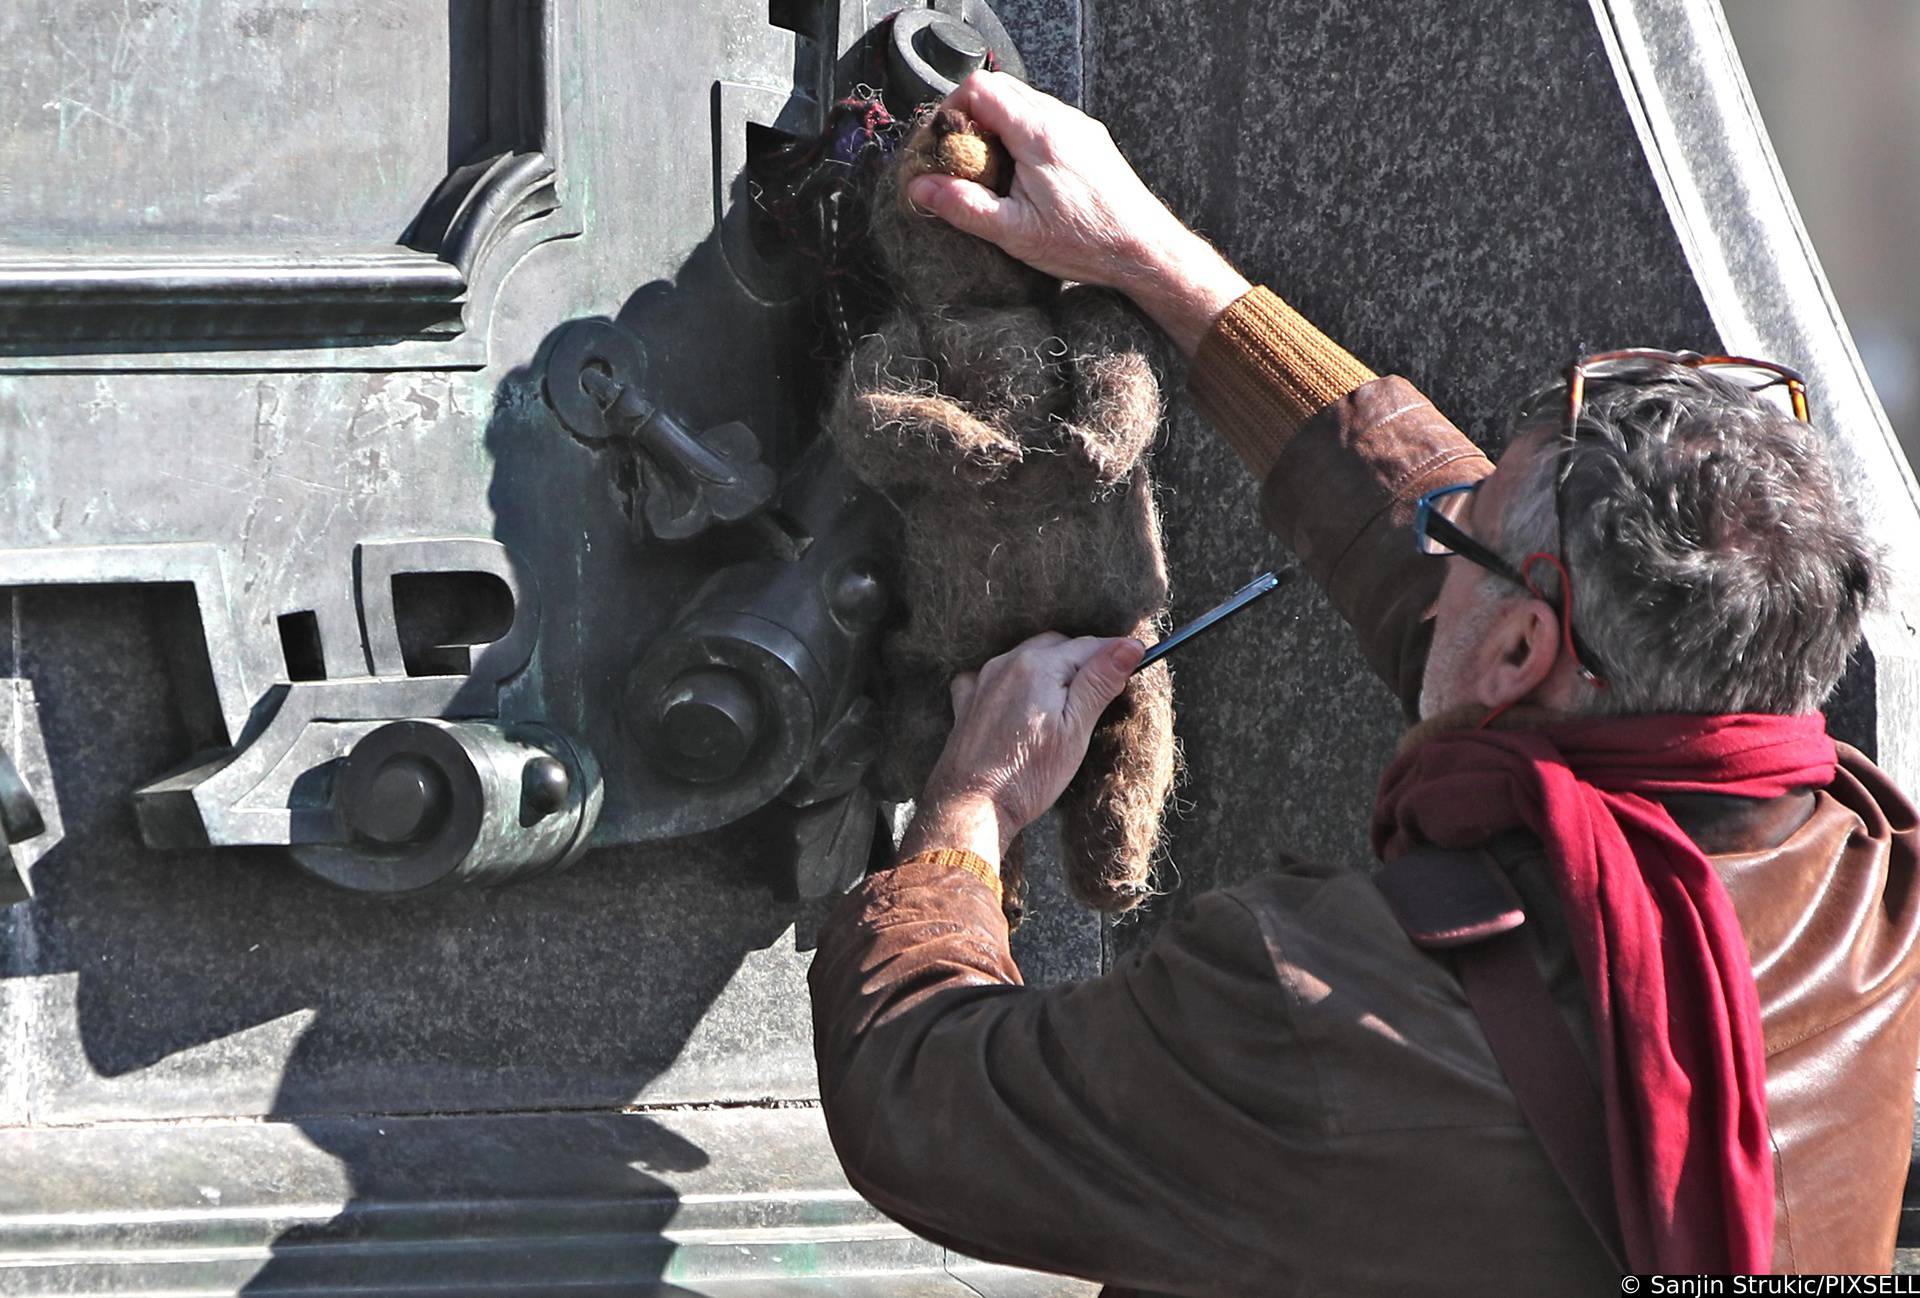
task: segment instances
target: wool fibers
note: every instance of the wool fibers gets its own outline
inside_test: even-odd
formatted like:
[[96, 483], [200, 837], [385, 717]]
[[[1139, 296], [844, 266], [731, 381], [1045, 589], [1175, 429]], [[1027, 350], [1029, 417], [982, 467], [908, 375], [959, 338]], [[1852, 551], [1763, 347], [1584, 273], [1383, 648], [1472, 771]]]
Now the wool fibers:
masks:
[[[893, 163], [876, 172], [868, 240], [892, 303], [873, 329], [859, 338], [828, 406], [827, 428], [852, 471], [897, 506], [902, 532], [895, 577], [905, 615], [884, 641], [879, 688], [887, 738], [876, 776], [883, 796], [902, 801], [918, 795], [951, 729], [949, 681], [1042, 631], [1157, 640], [1164, 630], [1169, 585], [1148, 455], [1163, 413], [1151, 331], [1130, 306], [1106, 290], [1056, 281], [904, 202], [906, 181], [932, 170], [993, 184], [1011, 175], [1001, 147], [961, 114], [945, 107], [918, 119]], [[1163, 813], [1176, 773], [1171, 680], [1163, 662], [1138, 673], [1095, 730], [1087, 760], [1060, 802], [1065, 866], [1073, 895], [1103, 912], [1125, 911], [1151, 895]], [[1024, 851], [1017, 842], [1002, 869], [1009, 920], [1017, 923], [1024, 893]]]

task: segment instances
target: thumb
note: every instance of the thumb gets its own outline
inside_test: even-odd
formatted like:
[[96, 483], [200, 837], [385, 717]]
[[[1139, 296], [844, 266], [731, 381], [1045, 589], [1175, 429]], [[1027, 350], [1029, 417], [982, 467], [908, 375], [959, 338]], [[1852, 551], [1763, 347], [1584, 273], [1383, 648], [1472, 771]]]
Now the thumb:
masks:
[[924, 175], [913, 180], [908, 187], [907, 198], [916, 210], [932, 214], [963, 232], [1000, 244], [1009, 225], [1008, 201], [981, 184], [946, 175]]
[[1131, 673], [1144, 654], [1144, 646], [1137, 640], [1123, 638], [1112, 641], [1085, 663], [1069, 685], [1067, 711], [1075, 722], [1090, 729], [1107, 707], [1125, 690]]

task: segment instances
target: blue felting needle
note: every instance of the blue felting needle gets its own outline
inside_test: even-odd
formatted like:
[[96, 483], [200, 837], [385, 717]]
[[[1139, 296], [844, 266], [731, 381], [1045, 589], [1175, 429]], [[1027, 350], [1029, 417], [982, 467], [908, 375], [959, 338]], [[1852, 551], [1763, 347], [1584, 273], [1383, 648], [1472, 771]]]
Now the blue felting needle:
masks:
[[1296, 570], [1290, 568], [1277, 575], [1271, 572], [1261, 574], [1220, 604], [1177, 630], [1148, 649], [1134, 671], [1138, 672], [1218, 623], [1291, 580]]

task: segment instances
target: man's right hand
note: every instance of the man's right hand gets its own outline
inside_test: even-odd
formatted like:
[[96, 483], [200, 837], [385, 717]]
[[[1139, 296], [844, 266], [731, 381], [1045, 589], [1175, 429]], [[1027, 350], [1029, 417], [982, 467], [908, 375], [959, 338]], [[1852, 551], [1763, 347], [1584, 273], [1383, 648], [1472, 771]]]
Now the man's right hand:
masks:
[[1135, 174], [1100, 121], [1007, 75], [985, 71], [972, 74], [947, 100], [1001, 139], [1016, 164], [1011, 190], [1004, 198], [978, 184], [939, 175], [916, 179], [907, 192], [910, 202], [1057, 278], [1115, 288], [1133, 298], [1189, 356], [1219, 314], [1251, 286], [1209, 244], [1186, 228]]
[[940, 847], [964, 848], [997, 865], [1012, 838], [1057, 801], [1085, 759], [1093, 730], [1108, 705], [1124, 690], [1145, 649], [1133, 639], [1077, 638], [1049, 631], [1035, 636], [951, 683], [955, 724], [921, 795], [914, 822], [902, 844], [902, 856]]

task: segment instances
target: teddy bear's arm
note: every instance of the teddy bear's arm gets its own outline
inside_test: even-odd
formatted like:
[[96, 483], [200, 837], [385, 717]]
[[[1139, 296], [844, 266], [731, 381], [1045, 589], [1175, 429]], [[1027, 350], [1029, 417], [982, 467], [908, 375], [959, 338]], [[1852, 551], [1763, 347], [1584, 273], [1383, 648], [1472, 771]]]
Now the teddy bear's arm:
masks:
[[864, 482], [881, 489], [958, 483], [979, 484], [997, 479], [1023, 458], [1020, 444], [936, 391], [933, 363], [920, 355], [925, 349], [917, 330], [901, 319], [859, 341], [829, 415], [830, 429], [848, 465]]
[[939, 480], [983, 483], [997, 478], [1023, 457], [1020, 446], [946, 397], [933, 394], [879, 392], [864, 394], [860, 399], [875, 438], [898, 465], [913, 464], [912, 478], [923, 483]]
[[1072, 398], [1066, 442], [1087, 459], [1103, 487], [1126, 481], [1159, 429], [1161, 414], [1160, 389], [1151, 359], [1154, 345], [1144, 325], [1108, 290], [1077, 285], [1062, 291], [1056, 308], [1071, 374]]

